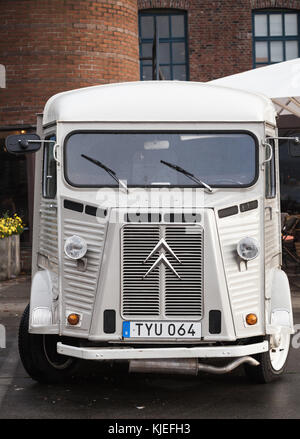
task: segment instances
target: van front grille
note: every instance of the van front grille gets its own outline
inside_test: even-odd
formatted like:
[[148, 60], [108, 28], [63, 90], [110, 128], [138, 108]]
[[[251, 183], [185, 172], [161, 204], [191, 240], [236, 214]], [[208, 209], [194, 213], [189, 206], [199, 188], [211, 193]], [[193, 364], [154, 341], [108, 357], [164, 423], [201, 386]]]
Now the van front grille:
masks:
[[145, 317], [152, 319], [198, 319], [202, 317], [203, 259], [203, 228], [198, 225], [178, 225], [152, 224], [134, 225], [128, 224], [123, 227], [122, 232], [122, 314], [124, 318]]
[[[145, 260], [159, 240], [160, 235], [158, 226], [125, 226], [123, 229], [123, 261], [122, 266], [123, 270], [122, 277], [122, 310], [124, 316], [159, 316], [160, 310], [160, 296], [159, 292], [160, 288], [159, 271], [155, 270], [144, 279], [143, 277], [146, 271], [146, 267], [143, 261]], [[155, 262], [155, 256], [153, 256], [150, 261]]]

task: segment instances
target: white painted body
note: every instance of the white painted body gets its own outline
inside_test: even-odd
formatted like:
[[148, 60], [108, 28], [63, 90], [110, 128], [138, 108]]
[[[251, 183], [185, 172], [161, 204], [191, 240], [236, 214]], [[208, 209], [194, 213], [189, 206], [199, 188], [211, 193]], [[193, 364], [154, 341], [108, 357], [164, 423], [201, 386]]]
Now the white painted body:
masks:
[[[79, 353], [75, 348], [61, 347], [68, 355], [85, 358], [103, 359], [102, 346], [109, 343], [111, 347], [105, 354], [105, 359], [154, 358], [163, 358], [162, 351], [168, 352], [168, 357], [190, 357], [225, 356], [226, 349], [208, 348], [206, 343], [231, 342], [274, 333], [283, 326], [288, 333], [293, 333], [293, 324], [289, 285], [286, 276], [281, 270], [281, 247], [278, 168], [278, 151], [276, 146], [277, 194], [273, 199], [265, 199], [265, 171], [266, 149], [263, 145], [266, 136], [276, 136], [275, 111], [271, 101], [265, 97], [225, 88], [195, 83], [181, 83], [161, 81], [122, 84], [94, 87], [59, 94], [49, 100], [45, 108], [43, 124], [40, 118], [39, 132], [43, 137], [56, 133], [57, 145], [57, 197], [53, 200], [44, 200], [41, 191], [43, 150], [38, 151], [36, 159], [34, 232], [30, 333], [55, 334], [80, 338], [83, 346]], [[129, 190], [129, 194], [119, 189], [73, 188], [64, 178], [64, 141], [71, 132], [96, 130], [133, 131], [248, 131], [258, 139], [258, 180], [249, 188], [215, 188], [212, 194], [200, 187], [195, 188], [199, 201], [196, 208], [201, 215], [201, 222], [205, 235], [204, 243], [203, 314], [198, 320], [201, 324], [201, 337], [197, 340], [184, 340], [185, 348], [177, 350], [176, 345], [183, 342], [179, 339], [125, 340], [122, 334], [122, 323], [128, 319], [122, 313], [122, 231], [127, 223], [111, 221], [117, 212], [122, 219], [129, 211], [161, 212], [168, 210], [170, 202], [168, 195], [160, 198], [160, 207], [156, 203], [155, 189], [142, 188]], [[64, 254], [64, 243], [70, 235], [78, 235], [86, 240], [88, 247], [86, 272], [78, 270], [77, 264]], [[260, 248], [259, 256], [245, 265], [237, 256], [236, 247], [240, 239], [249, 235], [258, 241]], [[62, 200], [69, 200], [86, 205], [105, 207], [108, 213], [104, 219], [65, 209]], [[221, 209], [253, 201], [258, 200], [257, 208], [221, 219], [216, 213]], [[222, 314], [222, 328], [219, 334], [209, 333], [209, 310], [220, 310]], [[115, 332], [108, 334], [103, 331], [103, 310], [116, 310]], [[154, 344], [158, 346], [143, 356], [131, 354], [135, 343]], [[267, 350], [262, 342], [257, 348], [233, 349], [234, 356], [242, 356]], [[189, 212], [195, 208], [187, 197], [183, 205], [179, 199], [175, 210]], [[68, 324], [66, 318], [69, 313], [79, 313], [81, 322], [75, 327]], [[257, 325], [247, 326], [245, 316], [254, 312], [258, 318]], [[96, 350], [86, 350], [85, 341], [96, 342]], [[174, 351], [164, 349], [165, 342], [174, 345]], [[130, 207], [123, 207], [127, 195], [131, 200]], [[133, 203], [137, 190], [139, 195], [138, 206]], [[188, 348], [192, 342], [198, 348]], [[192, 320], [178, 317], [177, 321]], [[157, 187], [157, 200], [161, 190]], [[119, 349], [130, 345], [131, 349]], [[169, 319], [160, 315], [161, 320]]]

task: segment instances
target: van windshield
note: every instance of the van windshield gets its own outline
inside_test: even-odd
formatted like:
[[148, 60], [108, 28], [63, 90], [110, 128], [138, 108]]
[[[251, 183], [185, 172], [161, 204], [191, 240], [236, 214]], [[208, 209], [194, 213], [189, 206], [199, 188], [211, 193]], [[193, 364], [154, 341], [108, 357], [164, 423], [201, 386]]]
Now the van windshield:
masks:
[[[65, 145], [65, 178], [71, 185], [79, 187], [107, 187], [118, 186], [116, 178], [126, 182], [129, 187], [170, 186], [183, 187], [198, 186], [197, 182], [192, 180], [185, 175], [163, 164], [162, 161], [176, 164], [212, 187], [241, 187], [249, 186], [254, 183], [256, 177], [257, 163], [256, 157], [257, 151], [255, 137], [246, 133], [164, 133], [150, 132], [128, 133], [77, 132], [68, 136]], [[100, 162], [102, 166], [96, 166], [95, 161]], [[87, 161], [86, 156], [92, 159]]]

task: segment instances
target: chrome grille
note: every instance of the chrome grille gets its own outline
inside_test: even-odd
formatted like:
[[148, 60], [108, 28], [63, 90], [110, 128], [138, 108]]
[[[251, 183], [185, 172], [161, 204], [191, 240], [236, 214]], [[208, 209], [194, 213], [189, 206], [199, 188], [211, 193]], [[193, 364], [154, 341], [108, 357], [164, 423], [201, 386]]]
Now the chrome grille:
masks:
[[[202, 314], [202, 305], [203, 241], [203, 228], [198, 225], [152, 225], [127, 225], [122, 228], [122, 313], [123, 317], [145, 316], [165, 319], [172, 318], [200, 318]], [[160, 255], [164, 252], [166, 257], [179, 276], [178, 278], [172, 271], [162, 263], [144, 278], [144, 276]], [[148, 262], [144, 262], [157, 244], [162, 237], [178, 258], [179, 262], [163, 248], [152, 255]]]
[[[145, 273], [145, 266], [143, 262], [159, 240], [160, 233], [159, 226], [125, 226], [123, 229], [123, 259], [122, 264], [123, 268], [122, 283], [122, 311], [124, 316], [159, 316], [160, 312], [160, 305], [159, 270], [153, 271], [145, 280], [143, 277]], [[155, 261], [155, 254], [148, 263]]]
[[200, 227], [188, 227], [177, 226], [173, 227], [166, 227], [165, 234], [165, 239], [179, 259], [181, 264], [174, 259], [172, 265], [181, 278], [177, 279], [170, 270], [166, 270], [165, 277], [165, 312], [166, 316], [201, 316], [202, 306], [201, 300], [202, 296], [202, 270], [203, 229]]

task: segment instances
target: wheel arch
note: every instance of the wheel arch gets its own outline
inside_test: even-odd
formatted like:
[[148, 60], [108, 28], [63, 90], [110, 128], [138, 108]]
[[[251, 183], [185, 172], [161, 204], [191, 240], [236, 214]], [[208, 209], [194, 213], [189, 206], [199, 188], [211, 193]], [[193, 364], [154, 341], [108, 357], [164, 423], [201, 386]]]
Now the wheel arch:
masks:
[[269, 300], [270, 302], [267, 313], [268, 313], [267, 317], [266, 334], [272, 334], [278, 330], [278, 328], [282, 328], [290, 333], [294, 333], [293, 314], [291, 298], [291, 294], [288, 277], [284, 271], [279, 268], [274, 268], [272, 274], [272, 283], [271, 296]]
[[53, 317], [52, 306], [54, 297], [53, 294], [53, 284], [52, 273], [48, 270], [44, 269], [36, 272], [33, 277], [31, 287], [30, 307], [29, 328], [29, 332], [39, 332], [42, 328], [49, 327], [53, 326]]

